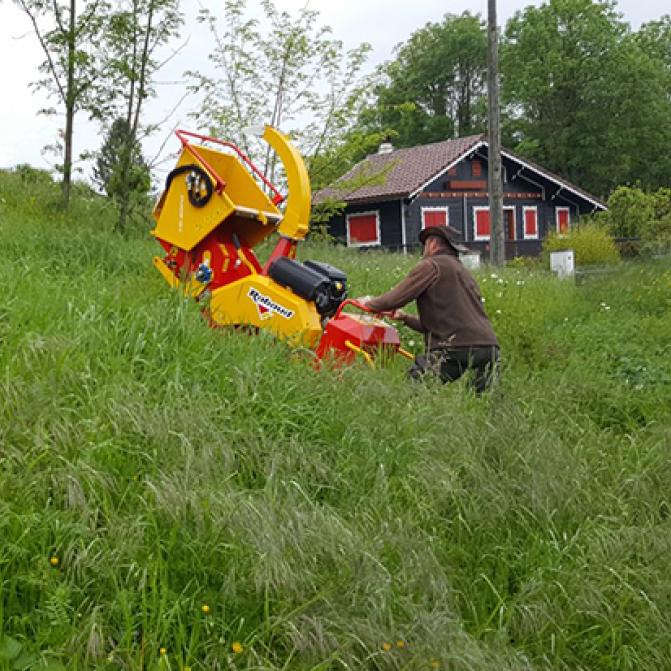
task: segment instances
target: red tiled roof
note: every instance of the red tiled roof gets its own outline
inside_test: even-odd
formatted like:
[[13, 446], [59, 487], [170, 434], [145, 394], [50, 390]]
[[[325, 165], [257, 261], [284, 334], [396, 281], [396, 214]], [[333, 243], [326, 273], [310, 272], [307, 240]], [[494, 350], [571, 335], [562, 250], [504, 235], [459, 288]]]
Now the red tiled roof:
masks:
[[[344, 199], [348, 202], [357, 202], [406, 196], [414, 192], [435, 177], [470, 149], [485, 138], [481, 135], [474, 135], [415, 147], [395, 150], [387, 154], [373, 154], [360, 162], [338, 180], [334, 186], [323, 189], [315, 194], [314, 201], [318, 203], [330, 198]], [[359, 182], [362, 177], [369, 180], [369, 184], [349, 189], [347, 183], [353, 180]], [[336, 184], [344, 184], [339, 189]]]

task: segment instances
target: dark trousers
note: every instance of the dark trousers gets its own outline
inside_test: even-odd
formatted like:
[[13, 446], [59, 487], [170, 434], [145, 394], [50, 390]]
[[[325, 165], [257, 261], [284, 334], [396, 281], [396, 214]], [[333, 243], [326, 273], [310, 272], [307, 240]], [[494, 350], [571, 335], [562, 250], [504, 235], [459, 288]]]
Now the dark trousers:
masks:
[[425, 354], [417, 355], [413, 364], [408, 371], [409, 377], [416, 380], [423, 378], [427, 373], [438, 375], [444, 383], [455, 381], [464, 375], [467, 371], [472, 370], [473, 374], [470, 384], [477, 394], [481, 394], [489, 388], [498, 374], [499, 348], [495, 346], [488, 346], [484, 347], [473, 347], [437, 349], [432, 350]]

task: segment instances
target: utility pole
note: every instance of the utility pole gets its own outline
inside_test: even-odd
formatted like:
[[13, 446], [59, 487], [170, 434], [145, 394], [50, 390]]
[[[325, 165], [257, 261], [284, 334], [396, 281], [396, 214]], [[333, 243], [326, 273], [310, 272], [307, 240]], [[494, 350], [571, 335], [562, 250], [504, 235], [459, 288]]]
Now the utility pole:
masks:
[[493, 265], [502, 266], [505, 261], [505, 242], [503, 222], [503, 206], [501, 152], [500, 114], [499, 93], [498, 38], [496, 0], [488, 0], [488, 161], [488, 177], [490, 220], [490, 261]]

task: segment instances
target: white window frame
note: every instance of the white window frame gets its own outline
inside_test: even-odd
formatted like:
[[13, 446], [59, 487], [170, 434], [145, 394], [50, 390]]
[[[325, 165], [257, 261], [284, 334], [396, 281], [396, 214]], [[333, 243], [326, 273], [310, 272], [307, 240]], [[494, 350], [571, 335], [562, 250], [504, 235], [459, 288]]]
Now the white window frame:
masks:
[[428, 206], [424, 207], [421, 207], [421, 230], [425, 230], [424, 212], [433, 212], [440, 211], [445, 212], [446, 216], [446, 225], [450, 226], [449, 225], [449, 206]]
[[[513, 234], [514, 234], [513, 238], [507, 239], [507, 223], [504, 218], [506, 226], [505, 233], [506, 233], [505, 237], [505, 241], [517, 241], [517, 225], [516, 210], [516, 206], [512, 205], [503, 206], [504, 213], [507, 210], [513, 212]], [[490, 225], [491, 227], [491, 220]]]
[[490, 234], [486, 236], [482, 236], [478, 235], [477, 226], [477, 211], [485, 211], [489, 212], [490, 209], [489, 206], [473, 206], [473, 241], [489, 241], [491, 237], [491, 214], [490, 217]]
[[564, 235], [560, 231], [559, 219], [559, 215], [560, 211], [565, 211], [568, 215], [568, 229], [570, 232], [571, 226], [571, 208], [567, 206], [556, 206], [555, 209], [555, 227], [557, 235]]
[[[371, 210], [373, 211], [357, 212], [350, 213], [346, 215], [346, 225], [347, 243], [348, 247], [367, 247], [380, 246], [381, 242], [380, 219], [379, 210]], [[354, 218], [362, 216], [368, 216], [371, 215], [375, 215], [376, 219], [376, 242], [353, 242], [350, 237], [350, 218]]]
[[[528, 240], [539, 240], [539, 231], [538, 206], [523, 206], [523, 239]], [[528, 235], [526, 231], [526, 211], [534, 211], [536, 216], [536, 231], [535, 235]]]

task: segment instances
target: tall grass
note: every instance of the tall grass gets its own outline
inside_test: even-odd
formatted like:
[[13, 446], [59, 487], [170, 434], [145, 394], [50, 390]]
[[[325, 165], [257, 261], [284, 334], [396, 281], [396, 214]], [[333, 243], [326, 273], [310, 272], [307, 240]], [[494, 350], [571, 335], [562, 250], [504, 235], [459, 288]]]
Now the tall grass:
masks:
[[[476, 399], [464, 384], [408, 384], [402, 360], [372, 372], [362, 366], [315, 371], [309, 362], [273, 339], [210, 330], [193, 304], [170, 292], [149, 262], [156, 248], [148, 236], [115, 237], [98, 202], [78, 202], [70, 218], [44, 206], [44, 194], [19, 198], [9, 175], [0, 179], [0, 473], [0, 669], [482, 669], [665, 669], [671, 656], [671, 581], [668, 577], [671, 460], [671, 266], [668, 261], [622, 266], [620, 273], [576, 287], [540, 272], [484, 270], [478, 278], [503, 348], [504, 368], [500, 384], [488, 398]], [[381, 292], [404, 274], [414, 258], [314, 246], [302, 252], [346, 269], [355, 295]], [[405, 343], [419, 351], [418, 337], [404, 330]]]

